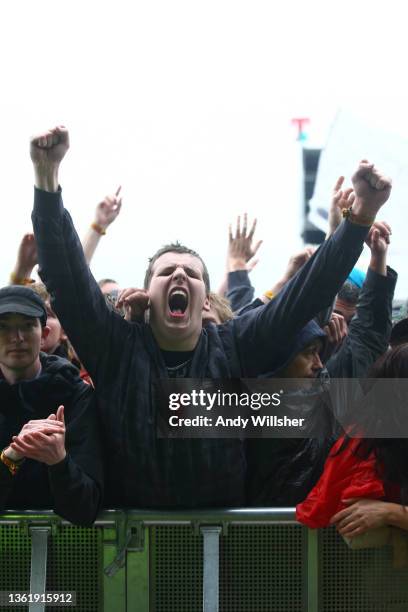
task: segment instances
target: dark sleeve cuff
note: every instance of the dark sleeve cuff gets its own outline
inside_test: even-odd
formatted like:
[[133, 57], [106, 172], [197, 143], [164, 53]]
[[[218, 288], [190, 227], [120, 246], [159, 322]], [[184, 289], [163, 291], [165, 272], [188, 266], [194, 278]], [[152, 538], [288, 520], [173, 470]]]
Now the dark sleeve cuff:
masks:
[[7, 466], [2, 462], [0, 462], [0, 483], [9, 483], [13, 480], [13, 476]]
[[50, 218], [54, 217], [57, 218], [61, 217], [64, 209], [62, 199], [62, 191], [60, 186], [57, 192], [50, 192], [38, 189], [37, 187], [34, 187], [34, 204], [33, 213]]
[[340, 240], [344, 240], [354, 246], [356, 243], [360, 245], [362, 240], [364, 241], [368, 234], [371, 226], [364, 226], [353, 223], [346, 219], [339, 225], [332, 237], [337, 243]]
[[389, 290], [393, 292], [395, 288], [398, 277], [397, 272], [393, 269], [387, 265], [387, 276], [384, 276], [376, 272], [370, 268], [368, 268], [366, 276], [364, 283], [368, 288], [373, 289], [381, 289], [381, 288]]
[[235, 289], [236, 287], [240, 287], [244, 286], [251, 287], [251, 283], [249, 277], [248, 271], [244, 270], [237, 270], [239, 271], [228, 272], [228, 291]]
[[69, 471], [69, 457], [68, 453], [67, 453], [64, 459], [56, 464], [49, 466], [48, 467], [49, 473], [52, 478], [55, 474], [55, 476], [68, 475]]

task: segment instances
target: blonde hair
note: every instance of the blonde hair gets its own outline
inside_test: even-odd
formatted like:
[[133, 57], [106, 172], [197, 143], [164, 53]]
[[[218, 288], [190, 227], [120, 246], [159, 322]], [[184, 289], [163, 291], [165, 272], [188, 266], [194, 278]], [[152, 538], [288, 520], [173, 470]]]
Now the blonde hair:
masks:
[[30, 288], [36, 292], [42, 299], [45, 302], [50, 302], [50, 296], [45, 286], [42, 282], [35, 282], [30, 285]]
[[221, 323], [223, 323], [233, 318], [233, 312], [231, 308], [229, 300], [225, 298], [214, 292], [209, 292], [210, 307], [216, 312], [219, 318]]

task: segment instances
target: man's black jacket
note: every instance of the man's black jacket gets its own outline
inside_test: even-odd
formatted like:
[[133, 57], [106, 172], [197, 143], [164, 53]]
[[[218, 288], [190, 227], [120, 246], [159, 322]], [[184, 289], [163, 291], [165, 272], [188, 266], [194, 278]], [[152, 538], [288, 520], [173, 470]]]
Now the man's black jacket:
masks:
[[66, 436], [65, 443], [67, 455], [63, 461], [51, 467], [27, 458], [16, 475], [12, 476], [6, 466], [0, 461], [0, 509], [28, 509], [51, 508], [57, 513], [71, 522], [83, 525], [89, 525], [93, 523], [102, 502], [103, 484], [102, 461], [98, 421], [96, 413], [93, 389], [81, 380], [77, 369], [66, 360], [56, 356], [40, 353], [42, 369], [40, 375], [35, 379], [10, 385], [0, 374], [0, 449], [8, 446], [13, 436], [18, 434], [25, 423], [31, 420], [47, 418], [51, 413], [55, 414], [59, 405], [64, 405], [66, 428]]

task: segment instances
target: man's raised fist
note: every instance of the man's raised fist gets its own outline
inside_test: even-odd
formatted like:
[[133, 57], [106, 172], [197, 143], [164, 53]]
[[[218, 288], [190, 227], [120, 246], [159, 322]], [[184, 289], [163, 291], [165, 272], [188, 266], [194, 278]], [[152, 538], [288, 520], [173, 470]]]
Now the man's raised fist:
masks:
[[357, 214], [374, 217], [383, 204], [387, 201], [390, 195], [392, 185], [391, 180], [380, 172], [374, 165], [366, 160], [362, 160], [352, 178], [353, 187], [356, 198], [353, 207], [353, 212]]
[[52, 165], [59, 165], [69, 148], [69, 137], [68, 130], [63, 126], [58, 126], [31, 138], [30, 143], [30, 152], [31, 158], [34, 164], [43, 166]]

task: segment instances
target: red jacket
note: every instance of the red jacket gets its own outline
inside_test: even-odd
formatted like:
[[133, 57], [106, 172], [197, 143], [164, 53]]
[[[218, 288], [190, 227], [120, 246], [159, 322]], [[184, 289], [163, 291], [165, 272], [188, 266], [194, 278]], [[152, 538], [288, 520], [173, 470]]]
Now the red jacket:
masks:
[[310, 492], [305, 500], [296, 506], [296, 517], [298, 521], [312, 528], [318, 528], [328, 526], [333, 515], [346, 507], [341, 500], [355, 498], [364, 498], [379, 499], [385, 497], [384, 485], [377, 473], [375, 456], [372, 452], [367, 459], [362, 459], [355, 453], [357, 446], [361, 442], [361, 438], [351, 438], [346, 448], [340, 453], [336, 454], [344, 441], [343, 435], [333, 446], [325, 464], [323, 473], [316, 485]]

